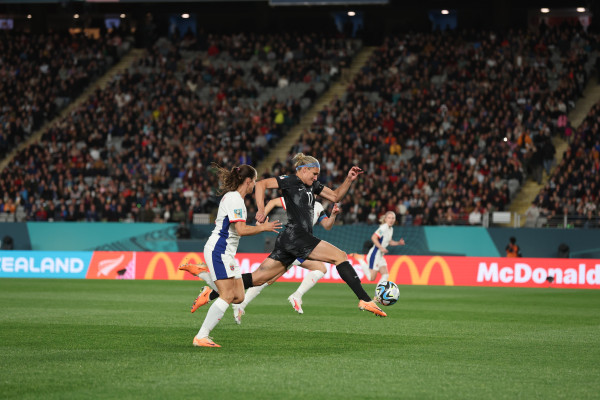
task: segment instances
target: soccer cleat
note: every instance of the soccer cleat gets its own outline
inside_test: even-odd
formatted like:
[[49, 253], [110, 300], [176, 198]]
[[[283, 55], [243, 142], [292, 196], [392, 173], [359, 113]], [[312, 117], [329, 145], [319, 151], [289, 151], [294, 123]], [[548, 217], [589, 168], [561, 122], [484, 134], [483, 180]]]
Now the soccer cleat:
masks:
[[232, 306], [234, 317], [235, 322], [239, 325], [241, 324], [241, 319], [244, 314], [245, 314], [245, 310], [243, 308], [236, 304], [233, 304]]
[[178, 270], [186, 271], [191, 274], [197, 277], [200, 273], [205, 272], [209, 272], [209, 270], [206, 264], [204, 263], [196, 264], [188, 263], [186, 262], [178, 267]]
[[288, 297], [288, 300], [292, 306], [295, 311], [300, 314], [303, 314], [303, 310], [301, 306], [302, 304], [302, 300], [296, 297], [293, 294]]
[[198, 339], [200, 338], [195, 337], [193, 341], [193, 346], [198, 347], [221, 347], [221, 346], [215, 343], [211, 338], [207, 337]]
[[367, 302], [363, 300], [360, 300], [358, 306], [360, 310], [365, 310], [373, 313], [378, 316], [382, 317], [386, 317], [388, 315], [383, 311], [376, 305], [374, 301]]
[[191, 307], [191, 313], [194, 313], [197, 309], [206, 304], [207, 304], [210, 300], [209, 296], [212, 291], [212, 290], [209, 286], [205, 286], [195, 300]]

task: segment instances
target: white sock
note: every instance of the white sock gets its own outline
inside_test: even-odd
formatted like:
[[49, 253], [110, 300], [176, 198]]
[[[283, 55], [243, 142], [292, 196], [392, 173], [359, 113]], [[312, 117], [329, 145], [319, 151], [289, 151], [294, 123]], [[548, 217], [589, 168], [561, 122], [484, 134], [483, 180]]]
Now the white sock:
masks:
[[248, 288], [245, 293], [245, 298], [243, 302], [239, 304], [240, 307], [245, 310], [246, 307], [255, 297], [259, 295], [262, 290], [268, 285], [268, 283], [264, 283], [263, 285]]
[[389, 277], [389, 274], [383, 274], [382, 273], [381, 278], [378, 283], [379, 285], [381, 282], [388, 281]]
[[301, 299], [304, 294], [314, 286], [317, 282], [319, 280], [324, 276], [324, 272], [317, 270], [313, 271], [309, 271], [304, 277], [302, 282], [296, 291], [292, 295], [297, 298]]
[[196, 337], [199, 339], [207, 337], [214, 328], [222, 318], [229, 305], [226, 301], [220, 298], [217, 298], [210, 307], [208, 311], [204, 321]]
[[198, 274], [198, 277], [206, 282], [211, 288], [217, 292], [218, 292], [218, 290], [209, 272], [202, 272]]
[[371, 280], [371, 269], [370, 269], [368, 264], [361, 258], [362, 259], [358, 259], [358, 261], [364, 273], [367, 280]]

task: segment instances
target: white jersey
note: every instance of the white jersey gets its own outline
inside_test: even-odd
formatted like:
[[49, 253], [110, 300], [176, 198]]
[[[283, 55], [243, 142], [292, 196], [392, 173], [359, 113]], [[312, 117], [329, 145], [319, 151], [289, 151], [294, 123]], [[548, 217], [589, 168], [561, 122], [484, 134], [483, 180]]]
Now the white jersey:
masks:
[[380, 244], [386, 249], [392, 239], [393, 233], [393, 228], [389, 226], [390, 225], [383, 223], [385, 224], [380, 225], [378, 229], [376, 230], [375, 234], [379, 239]]
[[[382, 252], [374, 244], [369, 251], [367, 255], [367, 259], [370, 269], [376, 269], [382, 266], [388, 266]], [[389, 224], [385, 224], [380, 225], [374, 234], [378, 237], [379, 243], [386, 249], [392, 239], [393, 233], [393, 228], [388, 225]]]
[[215, 227], [205, 246], [205, 251], [207, 250], [218, 252], [222, 255], [226, 253], [232, 256], [236, 253], [239, 242], [240, 236], [235, 228], [235, 222], [246, 221], [247, 217], [247, 210], [243, 199], [239, 192], [232, 191], [225, 194], [221, 200], [218, 211], [215, 223]]

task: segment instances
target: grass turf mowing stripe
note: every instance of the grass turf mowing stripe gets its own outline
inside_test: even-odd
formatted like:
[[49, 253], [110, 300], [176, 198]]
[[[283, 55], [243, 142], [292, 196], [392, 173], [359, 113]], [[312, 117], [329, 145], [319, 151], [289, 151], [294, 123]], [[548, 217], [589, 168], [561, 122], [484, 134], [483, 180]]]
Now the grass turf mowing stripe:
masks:
[[[297, 284], [279, 283], [264, 290], [248, 308], [241, 327], [235, 324], [230, 309], [212, 334], [221, 349], [192, 348], [191, 341], [205, 317], [207, 306], [190, 315], [189, 308], [202, 283], [178, 281], [117, 281], [0, 279], [0, 398], [192, 398], [317, 398], [374, 398], [599, 398], [600, 291], [576, 290], [402, 286], [400, 302], [384, 309], [390, 317], [383, 319], [357, 309], [357, 300], [344, 284], [319, 284], [304, 297], [304, 316], [297, 315], [286, 300]], [[367, 285], [372, 293], [375, 285]]]

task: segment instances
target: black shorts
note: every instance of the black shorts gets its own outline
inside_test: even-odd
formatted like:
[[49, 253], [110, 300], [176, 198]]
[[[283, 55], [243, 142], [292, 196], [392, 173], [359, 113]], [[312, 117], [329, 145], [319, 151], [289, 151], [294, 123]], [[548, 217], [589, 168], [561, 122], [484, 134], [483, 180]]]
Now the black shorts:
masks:
[[286, 229], [278, 235], [273, 251], [268, 257], [272, 259], [280, 262], [287, 267], [293, 263], [297, 259], [308, 259], [309, 255], [320, 242], [322, 240], [303, 230], [293, 229]]

